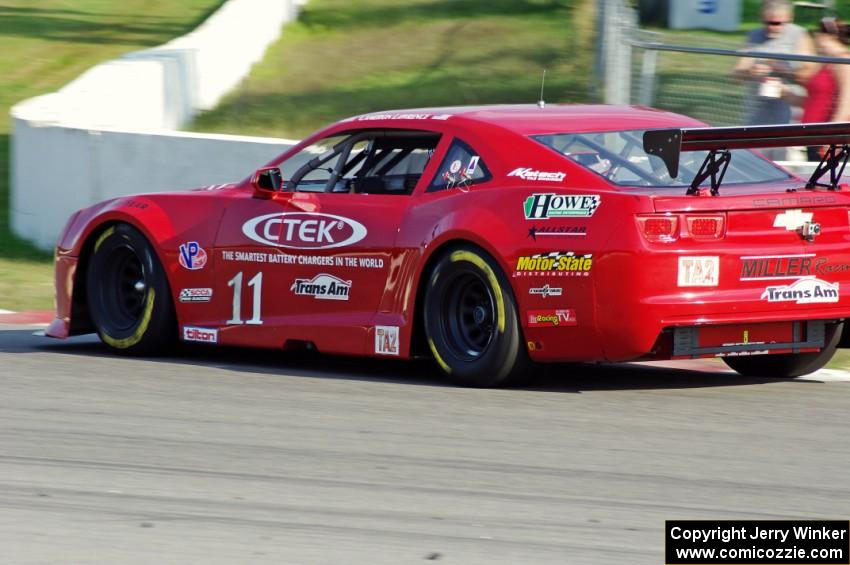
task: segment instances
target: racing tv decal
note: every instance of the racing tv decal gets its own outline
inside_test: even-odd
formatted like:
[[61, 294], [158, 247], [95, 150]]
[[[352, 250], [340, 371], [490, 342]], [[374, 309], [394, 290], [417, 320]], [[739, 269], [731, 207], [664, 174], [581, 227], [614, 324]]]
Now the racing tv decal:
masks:
[[383, 355], [399, 355], [399, 328], [395, 326], [375, 326], [375, 353]]
[[208, 257], [206, 252], [196, 241], [192, 241], [179, 245], [179, 264], [183, 267], [189, 270], [198, 270], [203, 269], [207, 262]]
[[254, 241], [269, 246], [294, 249], [328, 249], [348, 246], [358, 242], [367, 236], [367, 228], [355, 220], [344, 217], [330, 214], [306, 212], [292, 212], [290, 213], [274, 213], [256, 217], [244, 222], [242, 230], [244, 235]]
[[803, 278], [788, 285], [774, 286], [767, 287], [760, 298], [769, 302], [793, 302], [797, 304], [828, 303], [836, 303], [839, 299], [839, 283], [831, 283], [815, 278]]
[[319, 274], [310, 279], [296, 279], [290, 289], [297, 295], [307, 296], [311, 296], [316, 299], [329, 300], [342, 300], [347, 301], [349, 297], [352, 281], [345, 281], [332, 275], [324, 274]]
[[574, 310], [570, 309], [558, 309], [554, 310], [534, 310], [527, 313], [528, 327], [550, 327], [573, 326], [577, 325], [577, 322]]
[[708, 256], [704, 257], [678, 257], [678, 287], [709, 287], [718, 286], [719, 280], [719, 257], [715, 256]]
[[597, 195], [564, 195], [552, 193], [544, 193], [528, 196], [524, 203], [524, 215], [526, 219], [533, 219], [546, 220], [551, 218], [574, 217], [591, 217], [601, 203], [601, 197]]

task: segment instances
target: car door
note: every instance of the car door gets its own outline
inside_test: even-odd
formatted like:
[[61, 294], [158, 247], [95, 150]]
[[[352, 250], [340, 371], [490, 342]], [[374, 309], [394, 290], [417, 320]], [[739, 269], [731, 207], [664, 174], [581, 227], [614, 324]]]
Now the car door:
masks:
[[284, 190], [270, 198], [240, 198], [225, 212], [216, 246], [220, 262], [217, 293], [230, 299], [220, 301], [222, 321], [221, 343], [279, 346], [300, 342], [312, 344], [324, 351], [361, 354], [375, 352], [366, 345], [394, 261], [393, 250], [398, 227], [410, 203], [410, 197], [440, 137], [437, 133], [369, 130], [327, 140], [305, 156], [294, 155], [295, 163], [283, 162]]

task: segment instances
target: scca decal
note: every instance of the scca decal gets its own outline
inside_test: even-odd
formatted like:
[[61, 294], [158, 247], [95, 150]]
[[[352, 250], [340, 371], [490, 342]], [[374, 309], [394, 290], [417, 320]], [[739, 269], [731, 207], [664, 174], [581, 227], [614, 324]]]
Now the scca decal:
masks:
[[290, 213], [274, 213], [253, 218], [245, 222], [242, 229], [244, 235], [250, 239], [262, 244], [275, 247], [297, 249], [324, 249], [344, 247], [361, 241], [368, 233], [366, 227], [354, 220], [340, 216], [321, 213], [294, 212]]

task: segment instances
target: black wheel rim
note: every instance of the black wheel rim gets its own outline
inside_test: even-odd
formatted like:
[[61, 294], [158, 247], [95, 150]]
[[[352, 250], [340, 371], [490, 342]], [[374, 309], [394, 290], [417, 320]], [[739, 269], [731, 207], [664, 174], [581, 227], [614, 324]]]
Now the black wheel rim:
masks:
[[148, 287], [144, 265], [141, 259], [133, 248], [128, 245], [124, 245], [112, 250], [104, 264], [104, 271], [101, 278], [102, 297], [104, 309], [108, 316], [110, 329], [114, 331], [122, 331], [132, 329], [140, 320], [143, 314], [148, 291]]
[[456, 275], [446, 282], [445, 298], [443, 302], [441, 321], [442, 328], [446, 342], [458, 358], [468, 361], [474, 360], [486, 352], [495, 335], [496, 327], [496, 314], [494, 297], [487, 281], [476, 272], [467, 271]]

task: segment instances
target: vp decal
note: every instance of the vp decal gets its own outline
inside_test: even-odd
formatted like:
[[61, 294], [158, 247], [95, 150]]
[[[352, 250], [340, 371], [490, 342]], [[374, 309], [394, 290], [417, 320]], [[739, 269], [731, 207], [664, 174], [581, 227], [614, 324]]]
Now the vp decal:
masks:
[[196, 242], [192, 241], [179, 245], [179, 261], [180, 265], [189, 270], [198, 270], [203, 268], [207, 261], [207, 252]]
[[265, 245], [283, 248], [311, 250], [344, 247], [361, 241], [367, 234], [366, 227], [354, 220], [340, 216], [321, 213], [299, 212], [275, 213], [252, 218], [244, 223], [242, 229], [244, 235], [252, 240]]

